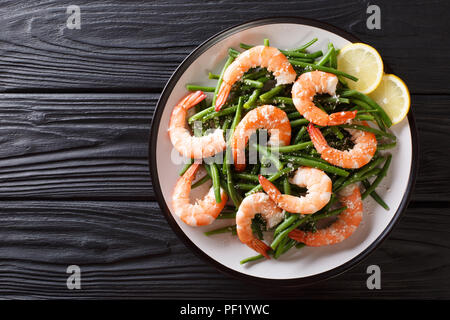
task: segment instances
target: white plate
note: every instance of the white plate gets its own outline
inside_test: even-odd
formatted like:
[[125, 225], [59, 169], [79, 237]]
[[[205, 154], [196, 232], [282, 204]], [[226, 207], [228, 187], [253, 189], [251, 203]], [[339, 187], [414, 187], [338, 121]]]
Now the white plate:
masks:
[[320, 40], [308, 49], [314, 51], [320, 49], [325, 52], [330, 40], [338, 49], [351, 42], [358, 42], [356, 38], [337, 28], [315, 21], [297, 18], [273, 18], [253, 21], [231, 28], [211, 38], [197, 48], [180, 66], [175, 72], [164, 89], [156, 109], [152, 125], [149, 154], [151, 174], [156, 197], [172, 228], [192, 250], [221, 270], [233, 276], [270, 284], [292, 285], [309, 283], [339, 274], [357, 263], [376, 247], [386, 236], [406, 206], [415, 179], [417, 148], [416, 130], [412, 113], [401, 123], [394, 126], [391, 131], [397, 136], [398, 146], [390, 152], [394, 155], [388, 175], [377, 190], [391, 209], [387, 212], [370, 198], [364, 201], [364, 216], [363, 221], [357, 230], [351, 237], [339, 244], [317, 248], [307, 247], [300, 250], [293, 249], [278, 259], [240, 265], [239, 260], [257, 254], [240, 242], [237, 237], [225, 234], [206, 237], [203, 232], [233, 223], [225, 220], [218, 220], [209, 226], [196, 228], [188, 226], [171, 213], [171, 194], [177, 179], [182, 164], [177, 165], [172, 162], [172, 147], [167, 131], [170, 115], [173, 107], [187, 92], [184, 85], [191, 83], [214, 86], [216, 80], [208, 80], [208, 72], [219, 73], [227, 56], [228, 47], [239, 48], [239, 43], [261, 44], [264, 38], [270, 39], [271, 46], [286, 49], [297, 47], [316, 37]]

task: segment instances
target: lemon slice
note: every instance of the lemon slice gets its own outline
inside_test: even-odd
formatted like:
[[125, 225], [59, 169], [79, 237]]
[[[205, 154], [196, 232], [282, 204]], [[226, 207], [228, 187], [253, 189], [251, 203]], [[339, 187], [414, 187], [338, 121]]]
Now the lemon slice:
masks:
[[408, 112], [410, 107], [410, 96], [409, 91], [405, 83], [398, 77], [392, 74], [385, 74], [376, 90], [372, 92], [369, 96], [379, 104], [386, 112], [390, 118], [393, 124], [398, 123], [404, 119]]
[[354, 76], [358, 78], [358, 81], [348, 80], [348, 85], [349, 87], [365, 94], [367, 94], [375, 90], [379, 84], [384, 73], [383, 61], [377, 50], [368, 45], [361, 43], [352, 43], [341, 49], [337, 57], [338, 69], [339, 70]]

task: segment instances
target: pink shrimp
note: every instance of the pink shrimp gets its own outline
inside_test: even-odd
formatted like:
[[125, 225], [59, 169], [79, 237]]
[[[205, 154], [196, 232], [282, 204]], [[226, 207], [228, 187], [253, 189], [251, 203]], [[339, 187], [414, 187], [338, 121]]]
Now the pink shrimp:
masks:
[[190, 203], [189, 195], [191, 190], [191, 185], [201, 164], [195, 163], [190, 166], [190, 167], [178, 180], [175, 186], [172, 197], [172, 205], [174, 209], [174, 213], [181, 218], [182, 221], [191, 226], [202, 226], [211, 224], [218, 216], [224, 207], [228, 199], [226, 193], [221, 188], [221, 202], [217, 204], [214, 194], [214, 189], [212, 186], [204, 198], [199, 200], [194, 204]]
[[363, 216], [363, 205], [359, 188], [356, 184], [352, 184], [341, 190], [338, 195], [340, 202], [347, 208], [339, 215], [337, 220], [327, 228], [320, 229], [315, 232], [310, 232], [302, 231], [297, 229], [290, 232], [289, 237], [308, 246], [312, 246], [316, 247], [335, 244], [341, 242], [351, 236], [357, 228], [362, 220]]
[[320, 71], [311, 71], [313, 72], [304, 73], [297, 79], [292, 88], [292, 97], [294, 105], [300, 114], [312, 123], [322, 126], [329, 126], [342, 124], [347, 121], [353, 119], [356, 115], [358, 111], [351, 111], [339, 112], [329, 115], [314, 104], [313, 99], [316, 93], [327, 93], [334, 96], [338, 80], [337, 76], [333, 74]]
[[267, 253], [270, 247], [262, 241], [256, 238], [253, 233], [251, 225], [255, 214], [259, 213], [266, 220], [268, 229], [276, 225], [283, 219], [284, 215], [283, 211], [279, 208], [276, 205], [265, 193], [255, 193], [244, 198], [240, 205], [236, 215], [236, 229], [240, 241], [267, 258], [267, 259], [271, 259]]
[[186, 124], [186, 120], [187, 110], [193, 107], [203, 100], [207, 96], [201, 91], [196, 91], [183, 98], [175, 107], [172, 112], [169, 124], [169, 133], [170, 139], [174, 147], [179, 153], [188, 158], [200, 159], [210, 157], [224, 150], [226, 146], [223, 131], [222, 129], [215, 129], [212, 133], [199, 137], [192, 136]]
[[242, 78], [243, 74], [252, 68], [260, 67], [267, 68], [268, 71], [273, 72], [278, 85], [291, 83], [295, 81], [296, 77], [296, 73], [286, 56], [280, 52], [276, 47], [255, 46], [243, 52], [229, 65], [224, 74], [222, 83], [219, 89], [215, 105], [216, 111], [220, 110], [225, 103], [233, 85]]
[[268, 143], [268, 145], [275, 146], [280, 146], [289, 145], [291, 137], [291, 128], [289, 120], [285, 112], [278, 108], [271, 105], [264, 105], [248, 112], [236, 127], [231, 140], [231, 144], [236, 172], [244, 170], [246, 166], [245, 161], [245, 147], [251, 135], [258, 129], [267, 129], [270, 136]]
[[[310, 123], [307, 128], [312, 141], [317, 152], [321, 154], [321, 158], [334, 165], [344, 168], [356, 169], [361, 167], [368, 163], [371, 160], [375, 153], [377, 148], [377, 141], [375, 135], [372, 133], [365, 131], [353, 129], [346, 129], [352, 136], [352, 140], [355, 144], [353, 149], [343, 151], [336, 149], [330, 147], [325, 139], [319, 129], [315, 127]], [[368, 126], [367, 122], [362, 122], [363, 125]]]
[[259, 177], [259, 181], [264, 190], [277, 205], [279, 207], [291, 213], [311, 214], [316, 212], [325, 206], [330, 200], [332, 188], [332, 182], [326, 173], [318, 169], [307, 167], [300, 167], [296, 172], [294, 176], [290, 179], [290, 182], [301, 187], [306, 187], [308, 190], [306, 196], [300, 197], [284, 194], [283, 194], [267, 179], [261, 175]]

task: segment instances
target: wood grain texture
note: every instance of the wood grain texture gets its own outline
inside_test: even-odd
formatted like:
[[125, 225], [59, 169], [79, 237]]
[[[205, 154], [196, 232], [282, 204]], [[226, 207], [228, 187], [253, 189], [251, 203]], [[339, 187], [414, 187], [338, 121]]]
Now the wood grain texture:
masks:
[[[150, 178], [147, 159], [148, 149], [149, 127], [158, 96], [154, 94], [1, 94], [0, 99], [0, 199], [76, 199], [155, 200]], [[413, 198], [414, 201], [446, 201], [450, 196], [450, 190], [446, 185], [450, 184], [450, 162], [440, 155], [450, 147], [450, 118], [447, 111], [449, 96], [429, 96], [415, 95], [412, 99], [412, 110], [416, 114], [420, 136], [420, 169]], [[442, 182], [442, 188], [436, 189], [436, 181]]]
[[[66, 9], [74, 1], [23, 1], [7, 0], [0, 3], [2, 31], [0, 35], [0, 92], [39, 92], [43, 91], [70, 92], [114, 91], [119, 88], [131, 92], [154, 92], [161, 89], [180, 62], [199, 44], [224, 29], [252, 19], [274, 16], [296, 16], [321, 20], [346, 30], [377, 48], [381, 53], [385, 62], [405, 80], [413, 93], [450, 93], [450, 88], [444, 79], [450, 72], [450, 66], [447, 62], [447, 54], [450, 48], [450, 41], [441, 33], [450, 29], [450, 23], [443, 13], [450, 9], [450, 3], [443, 1], [367, 1], [363, 0], [341, 1], [246, 1], [191, 1], [171, 0], [118, 2], [110, 0], [96, 1], [81, 0], [77, 2], [81, 9], [81, 30], [71, 30], [66, 27]], [[381, 9], [381, 30], [369, 30], [366, 26], [368, 4], [378, 4]]]
[[[436, 0], [394, 1], [343, 0], [291, 1], [187, 1], [177, 0], [87, 1], [50, 0], [22, 1], [5, 0], [0, 2], [0, 197], [0, 298], [152, 298], [219, 299], [296, 298], [341, 299], [376, 298], [397, 299], [401, 298], [450, 299], [450, 236], [449, 229], [450, 163], [448, 154], [450, 137], [449, 101], [450, 87], [445, 80], [450, 71], [448, 61], [450, 21], [444, 13], [450, 10], [450, 2]], [[191, 253], [178, 239], [168, 225], [154, 198], [147, 162], [148, 134], [155, 106], [161, 90], [176, 67], [196, 46], [214, 34], [234, 25], [253, 19], [272, 16], [297, 16], [321, 20], [346, 30], [378, 49], [384, 60], [408, 85], [412, 93], [412, 108], [418, 124], [420, 145], [420, 170], [410, 206], [389, 237], [374, 253], [353, 269], [339, 276], [303, 289], [275, 289], [255, 287], [221, 274]], [[380, 265], [382, 272], [382, 290], [373, 291], [366, 288], [366, 267], [372, 264]], [[66, 269], [69, 264], [81, 265], [82, 273], [82, 290], [68, 290]], [[381, 7], [382, 30], [366, 29], [366, 8], [371, 3]], [[81, 7], [81, 30], [69, 30], [66, 26], [66, 7], [74, 4]]]
[[[371, 255], [354, 269], [334, 278], [303, 289], [271, 289], [250, 285], [221, 274], [192, 254], [176, 237], [167, 224], [155, 202], [67, 201], [55, 201], [51, 202], [33, 201], [23, 202], [3, 201], [0, 216], [0, 254], [2, 258], [0, 265], [0, 290], [2, 297], [15, 298], [47, 298], [51, 297], [66, 298], [183, 298], [187, 299], [204, 298], [293, 298], [316, 298], [320, 299], [339, 298], [448, 298], [450, 263], [450, 225], [448, 219], [443, 219], [447, 213], [438, 208], [428, 209], [425, 215], [422, 208], [410, 208], [388, 239]], [[372, 264], [379, 265], [382, 273], [381, 290], [373, 291], [366, 288], [366, 267]], [[75, 263], [81, 267], [81, 290], [67, 290], [66, 285], [66, 267]]]
[[108, 94], [81, 95], [77, 94], [52, 95], [28, 94], [0, 95], [0, 198], [66, 198], [113, 199], [117, 200], [130, 199], [136, 200], [153, 199], [153, 195], [147, 162], [149, 132], [151, 119], [158, 95], [152, 94], [136, 94], [132, 95]]

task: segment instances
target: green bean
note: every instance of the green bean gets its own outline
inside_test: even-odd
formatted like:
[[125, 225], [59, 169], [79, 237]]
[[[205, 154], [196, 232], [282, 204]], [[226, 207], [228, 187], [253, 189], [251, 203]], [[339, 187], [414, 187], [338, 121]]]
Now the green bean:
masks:
[[392, 155], [388, 155], [387, 159], [386, 159], [385, 163], [382, 168], [380, 173], [370, 187], [366, 189], [364, 193], [362, 195], [362, 199], [364, 199], [369, 195], [375, 190], [382, 180], [387, 174], [392, 158]]
[[[305, 149], [314, 145], [313, 144], [310, 140], [309, 142], [305, 142], [297, 144], [292, 145], [275, 147], [274, 150], [278, 151], [280, 153], [288, 153], [296, 151]], [[269, 149], [272, 150], [272, 148]]]
[[260, 89], [255, 89], [248, 100], [244, 105], [245, 110], [246, 109], [249, 109], [253, 107], [255, 105], [260, 93]]
[[274, 237], [278, 234], [284, 230], [288, 227], [292, 225], [294, 222], [298, 220], [300, 216], [297, 214], [293, 214], [287, 218], [280, 224], [277, 227], [274, 232]]
[[236, 183], [236, 187], [243, 191], [248, 191], [252, 190], [255, 186], [256, 185], [245, 183]]
[[244, 79], [243, 82], [248, 85], [255, 88], [262, 88], [264, 85], [264, 83], [256, 80]]
[[304, 118], [300, 119], [297, 119], [290, 122], [291, 126], [292, 127], [303, 126], [309, 123], [309, 120], [308, 120]]
[[226, 179], [226, 184], [229, 196], [236, 207], [240, 207], [239, 206], [242, 200], [240, 196], [236, 191], [234, 187], [231, 170], [231, 166], [228, 162], [231, 157], [231, 149], [229, 144], [234, 131], [237, 125], [241, 119], [242, 111], [244, 100], [242, 96], [238, 99], [238, 104], [234, 118], [229, 131], [229, 138], [227, 142], [227, 147], [225, 153], [225, 157], [223, 167], [223, 172]]
[[341, 140], [345, 137], [344, 136], [338, 127], [334, 126], [330, 126], [331, 130], [336, 137], [340, 140]]
[[249, 181], [255, 182], [259, 183], [259, 179], [257, 175], [248, 173], [235, 173], [232, 175], [236, 178]]
[[219, 171], [216, 163], [211, 163], [210, 166], [211, 172], [211, 176], [213, 184], [214, 192], [216, 203], [220, 203], [222, 201], [221, 198], [221, 191], [220, 180]]
[[279, 159], [273, 152], [274, 149], [270, 149], [270, 150], [266, 147], [260, 145], [256, 143], [254, 143], [250, 146], [255, 149], [264, 156], [268, 158], [268, 160], [274, 164], [277, 169], [277, 170], [281, 170], [283, 168], [283, 164], [279, 161]]
[[192, 183], [191, 189], [194, 189], [198, 187], [206, 182], [210, 180], [210, 179], [209, 175], [205, 175], [204, 177], [193, 184]]
[[[376, 192], [377, 191], [372, 191], [370, 194], [371, 197], [386, 210], [389, 210], [389, 207], [384, 201]], [[363, 180], [362, 182], [366, 190], [371, 186], [370, 182], [367, 180]]]
[[295, 247], [296, 249], [300, 249], [306, 246], [306, 244], [300, 242], [296, 244]]
[[392, 126], [392, 122], [386, 112], [372, 99], [366, 95], [355, 90], [345, 90], [340, 93], [340, 96], [345, 97], [349, 97], [357, 99], [362, 101], [369, 105], [370, 107], [379, 111], [379, 117], [380, 115], [382, 121], [387, 127], [391, 127]]
[[207, 236], [209, 236], [217, 234], [226, 233], [231, 232], [232, 234], [236, 234], [236, 225], [231, 225], [233, 226], [228, 226], [220, 228], [205, 232], [203, 233]]
[[259, 260], [265, 258], [263, 255], [259, 254], [258, 255], [252, 256], [247, 258], [240, 261], [240, 264], [244, 264], [250, 262]]
[[327, 48], [329, 48], [327, 52], [316, 64], [316, 65], [320, 66], [324, 66], [330, 59], [334, 51], [334, 49], [330, 47]]
[[182, 169], [179, 173], [179, 176], [182, 176], [190, 167], [193, 163], [194, 161], [193, 159], [189, 159], [188, 163], [185, 164]]
[[321, 213], [316, 213], [311, 215], [311, 220], [313, 221], [317, 221], [322, 219], [327, 218], [338, 215], [348, 208], [346, 207], [342, 207], [334, 210]]
[[295, 49], [290, 50], [292, 51], [303, 51], [313, 44], [318, 40], [318, 38], [314, 38], [308, 42], [300, 47]]
[[396, 142], [391, 143], [379, 144], [377, 146], [377, 150], [385, 150], [390, 149], [396, 147]]
[[208, 77], [210, 79], [219, 79], [220, 77], [220, 75], [212, 74], [214, 73], [209, 72]]
[[362, 125], [354, 124], [342, 124], [344, 125], [340, 125], [340, 127], [345, 128], [360, 130], [369, 132], [392, 139], [392, 140], [396, 140], [396, 136], [387, 132], [382, 131], [371, 127]]
[[323, 53], [321, 50], [311, 53], [305, 53], [296, 51], [288, 50], [279, 50], [280, 52], [289, 57], [299, 58], [308, 59], [314, 59], [319, 57], [323, 55]]
[[282, 160], [297, 164], [297, 165], [313, 167], [321, 170], [335, 174], [341, 176], [348, 176], [349, 174], [350, 173], [340, 168], [315, 160], [308, 159], [304, 157], [292, 156], [288, 155], [280, 154], [280, 156]]
[[309, 220], [311, 215], [309, 215], [299, 219], [290, 226], [285, 229], [282, 231], [275, 237], [270, 246], [274, 251], [280, 243], [284, 239], [287, 237], [290, 232]]
[[329, 43], [328, 46], [332, 51], [329, 62], [330, 67], [333, 68], [337, 69], [337, 56], [336, 51], [333, 44], [331, 43]]
[[319, 99], [321, 103], [322, 102], [327, 102], [340, 103], [344, 103], [348, 104], [350, 103], [350, 99], [346, 98], [338, 97], [324, 97]]
[[281, 247], [278, 247], [276, 253], [275, 251], [274, 257], [275, 259], [279, 258], [282, 254], [284, 254], [289, 251], [292, 247], [294, 247], [297, 242], [298, 241], [296, 241], [292, 239], [288, 239], [284, 245], [280, 248]]
[[301, 127], [301, 128], [297, 134], [297, 135], [294, 140], [294, 144], [298, 144], [302, 139], [304, 135], [305, 135], [307, 131], [306, 126], [305, 126]]
[[212, 106], [210, 107], [205, 109], [193, 115], [188, 119], [188, 123], [191, 124], [196, 121], [200, 120], [205, 116], [215, 112], [214, 106]]
[[272, 103], [281, 103], [289, 105], [294, 105], [292, 98], [286, 97], [276, 96], [278, 97], [276, 97], [272, 99]]
[[287, 115], [288, 119], [292, 120], [295, 119], [302, 117], [302, 115], [297, 111], [293, 111], [295, 112], [289, 113]]
[[358, 78], [355, 77], [344, 72], [337, 70], [333, 68], [323, 66], [319, 66], [314, 64], [304, 62], [293, 59], [289, 59], [290, 63], [295, 66], [299, 66], [304, 68], [307, 69], [314, 70], [318, 70], [330, 73], [337, 75], [340, 75], [354, 81], [358, 81]]
[[336, 192], [349, 185], [356, 182], [361, 181], [366, 174], [374, 169], [385, 160], [381, 157], [375, 157], [367, 164], [361, 168], [350, 177], [341, 183], [333, 185], [333, 191]]
[[[365, 110], [371, 110], [372, 108], [370, 105], [363, 101], [356, 99], [351, 98], [350, 101], [351, 103], [356, 105], [356, 106], [360, 107]], [[378, 126], [379, 126], [382, 131], [386, 131], [386, 127], [384, 123], [379, 114], [379, 110], [377, 110], [377, 112], [374, 116]]]
[[240, 53], [240, 52], [232, 48], [229, 48], [228, 51], [229, 56], [234, 58], [234, 59], [238, 57]]
[[187, 84], [186, 86], [187, 90], [192, 91], [198, 91], [198, 90], [206, 92], [213, 92], [215, 91], [215, 87], [203, 86], [199, 85]]
[[221, 212], [217, 218], [218, 219], [235, 219], [236, 217], [236, 212]]
[[[273, 182], [286, 174], [290, 173], [291, 172], [297, 168], [299, 166], [290, 166], [280, 170], [268, 178], [267, 179], [271, 182]], [[256, 192], [260, 191], [262, 188], [262, 186], [260, 184], [256, 186], [251, 190], [246, 193], [245, 196], [247, 196]]]
[[281, 92], [285, 87], [285, 85], [279, 85], [261, 95], [260, 95], [259, 99], [264, 102], [267, 101], [268, 101]]
[[361, 114], [357, 114], [355, 118], [354, 118], [355, 120], [364, 121], [374, 121], [375, 119], [375, 117], [371, 115]]
[[224, 74], [229, 65], [234, 61], [234, 57], [228, 57], [228, 58], [222, 70], [217, 83], [216, 89], [214, 92], [214, 94], [212, 102], [212, 106], [215, 107], [215, 104], [218, 92], [222, 83]]
[[215, 112], [215, 111], [205, 115], [201, 120], [203, 122], [210, 120], [214, 118], [218, 118], [224, 116], [230, 115], [234, 113], [237, 109], [237, 106], [233, 106], [226, 108], [222, 109], [219, 111]]
[[244, 81], [246, 79], [256, 79], [267, 75], [267, 70], [265, 69], [261, 69], [261, 70], [244, 75], [243, 77]]
[[284, 177], [283, 182], [283, 186], [284, 194], [290, 195], [291, 193], [291, 185], [290, 185], [288, 177]]

